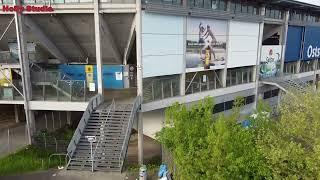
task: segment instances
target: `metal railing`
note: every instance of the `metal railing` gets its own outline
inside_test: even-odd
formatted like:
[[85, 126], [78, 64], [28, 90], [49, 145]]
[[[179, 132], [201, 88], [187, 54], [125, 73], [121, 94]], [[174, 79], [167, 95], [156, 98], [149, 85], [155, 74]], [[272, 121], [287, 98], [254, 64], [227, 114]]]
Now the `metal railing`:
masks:
[[11, 81], [12, 85], [8, 82], [8, 86], [0, 86], [0, 100], [23, 100], [22, 89], [22, 82], [19, 80], [13, 80]]
[[[76, 147], [80, 140], [82, 134], [89, 120], [91, 114], [97, 106], [98, 107], [103, 101], [103, 96], [99, 94], [97, 94], [97, 95], [90, 99], [90, 100], [87, 107], [85, 112], [84, 112], [82, 117], [74, 134], [68, 146], [67, 151], [67, 153], [71, 159], [76, 149]], [[69, 162], [69, 164], [71, 160], [70, 158]]]
[[104, 133], [105, 127], [108, 120], [108, 118], [110, 114], [110, 112], [115, 110], [115, 103], [114, 99], [113, 99], [111, 104], [108, 109], [107, 114], [107, 115], [104, 120], [100, 129], [100, 136], [98, 142], [97, 141], [96, 146], [94, 150], [94, 153], [93, 153], [91, 161], [92, 161], [92, 173], [94, 170], [94, 165], [97, 149], [98, 151], [98, 147], [99, 149], [101, 145], [101, 140], [103, 140], [102, 133]]
[[121, 150], [119, 160], [119, 166], [121, 169], [122, 172], [122, 167], [126, 156], [128, 144], [129, 143], [129, 139], [130, 137], [133, 124], [136, 114], [140, 107], [141, 103], [141, 98], [139, 95], [135, 98], [134, 102], [130, 115], [127, 128], [127, 132], [126, 132], [125, 136]]
[[[46, 71], [31, 71], [31, 81], [33, 85], [33, 97], [36, 99], [41, 99], [45, 100], [46, 98], [54, 100], [55, 99], [59, 101], [86, 101], [88, 97], [92, 96], [87, 89], [87, 84], [85, 80], [72, 80], [70, 77], [63, 73], [55, 71]], [[47, 87], [50, 86], [50, 88]]]
[[143, 88], [144, 95], [143, 93], [144, 101], [145, 102], [151, 102], [157, 100], [159, 100], [176, 96], [180, 95], [180, 92], [179, 79], [157, 79], [153, 80], [150, 80], [152, 81], [144, 84], [148, 84]]
[[19, 64], [19, 60], [18, 59], [14, 57], [10, 51], [0, 51], [0, 64]]

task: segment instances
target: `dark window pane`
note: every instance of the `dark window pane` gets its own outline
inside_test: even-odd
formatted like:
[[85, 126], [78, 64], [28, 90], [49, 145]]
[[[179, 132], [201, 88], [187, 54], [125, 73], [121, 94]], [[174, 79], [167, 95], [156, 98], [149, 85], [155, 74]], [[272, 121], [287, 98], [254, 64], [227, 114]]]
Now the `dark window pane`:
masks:
[[246, 97], [246, 103], [245, 101], [246, 105], [250, 104], [254, 102], [255, 96], [253, 95], [251, 96]]
[[264, 93], [264, 99], [266, 99], [271, 98], [272, 94], [272, 91], [268, 91]]
[[224, 111], [224, 103], [219, 103], [221, 104], [216, 104], [214, 107], [213, 112], [214, 114], [219, 113]]
[[276, 90], [272, 90], [272, 97], [275, 97], [279, 95], [279, 89], [274, 89]]
[[233, 108], [234, 101], [233, 100], [231, 101], [225, 102], [225, 110], [229, 110]]

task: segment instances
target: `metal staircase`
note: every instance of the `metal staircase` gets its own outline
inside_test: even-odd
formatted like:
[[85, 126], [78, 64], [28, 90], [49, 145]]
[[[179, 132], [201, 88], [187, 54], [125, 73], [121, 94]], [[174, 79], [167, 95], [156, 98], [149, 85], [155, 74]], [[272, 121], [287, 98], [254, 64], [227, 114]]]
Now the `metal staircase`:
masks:
[[272, 85], [276, 86], [283, 91], [287, 93], [287, 92], [294, 91], [302, 93], [304, 93], [306, 92], [309, 85], [306, 83], [300, 80], [296, 77], [292, 75], [288, 75], [290, 76], [285, 76], [274, 78], [267, 79], [261, 82], [264, 84]]
[[[70, 143], [68, 149], [68, 154], [70, 158], [67, 168], [69, 170], [107, 171], [121, 172], [124, 161], [126, 156], [127, 148], [135, 115], [140, 106], [140, 98], [138, 95], [133, 104], [117, 104], [113, 101], [110, 105], [101, 104], [92, 110], [89, 116], [87, 116], [87, 120], [80, 122], [72, 141]], [[95, 141], [92, 143], [92, 147], [87, 137], [94, 137]]]

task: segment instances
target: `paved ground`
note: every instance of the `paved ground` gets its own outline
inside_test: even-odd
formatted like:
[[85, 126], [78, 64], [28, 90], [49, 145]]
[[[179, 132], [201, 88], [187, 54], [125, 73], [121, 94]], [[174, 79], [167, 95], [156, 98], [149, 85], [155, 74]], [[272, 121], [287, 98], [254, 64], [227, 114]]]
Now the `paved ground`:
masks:
[[21, 175], [17, 176], [12, 176], [0, 177], [1, 180], [123, 180], [128, 179], [125, 174], [115, 173], [109, 173], [97, 172], [93, 173], [89, 172], [71, 171], [67, 171], [63, 170], [60, 171], [56, 170], [49, 170], [51, 171], [46, 171], [28, 174]]

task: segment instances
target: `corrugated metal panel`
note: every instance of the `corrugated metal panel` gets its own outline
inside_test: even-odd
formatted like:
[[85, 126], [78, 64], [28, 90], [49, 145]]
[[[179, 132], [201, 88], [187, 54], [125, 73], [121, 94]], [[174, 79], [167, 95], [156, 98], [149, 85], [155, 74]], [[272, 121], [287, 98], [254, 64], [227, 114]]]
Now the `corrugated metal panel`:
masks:
[[300, 60], [301, 45], [302, 41], [303, 31], [303, 27], [297, 26], [289, 26], [288, 28], [287, 39], [285, 57], [285, 62], [297, 61]]

